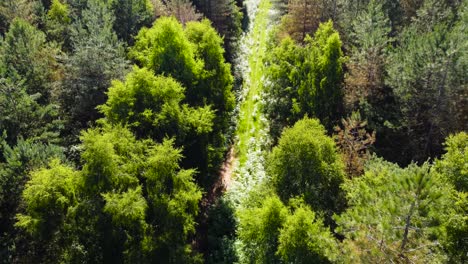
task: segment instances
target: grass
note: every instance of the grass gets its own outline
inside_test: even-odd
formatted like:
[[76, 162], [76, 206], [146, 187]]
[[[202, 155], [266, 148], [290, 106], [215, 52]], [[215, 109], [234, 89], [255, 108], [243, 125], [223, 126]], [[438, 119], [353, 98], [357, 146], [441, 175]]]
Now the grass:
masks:
[[244, 100], [241, 102], [236, 133], [238, 140], [236, 148], [236, 154], [239, 160], [239, 166], [243, 166], [248, 160], [248, 156], [251, 146], [250, 142], [260, 139], [262, 131], [265, 125], [262, 120], [262, 112], [260, 99], [263, 88], [262, 78], [264, 73], [264, 59], [267, 51], [266, 50], [268, 34], [269, 12], [271, 5], [270, 0], [261, 0], [255, 19], [254, 25], [251, 31], [247, 37], [251, 38], [250, 42], [252, 45], [248, 54], [248, 61], [250, 70], [247, 80], [244, 84]]

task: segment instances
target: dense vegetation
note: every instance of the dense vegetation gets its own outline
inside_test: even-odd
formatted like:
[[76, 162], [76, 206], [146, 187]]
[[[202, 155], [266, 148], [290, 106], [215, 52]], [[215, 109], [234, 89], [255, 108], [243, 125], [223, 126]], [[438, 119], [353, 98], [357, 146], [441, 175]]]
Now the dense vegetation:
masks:
[[1, 0], [0, 5], [0, 263], [467, 263], [468, 255], [468, 0]]

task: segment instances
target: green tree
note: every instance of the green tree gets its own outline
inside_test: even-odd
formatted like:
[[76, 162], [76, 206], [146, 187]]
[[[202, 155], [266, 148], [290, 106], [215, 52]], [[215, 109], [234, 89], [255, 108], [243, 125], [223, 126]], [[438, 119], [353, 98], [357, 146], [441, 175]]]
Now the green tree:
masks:
[[367, 167], [364, 175], [345, 182], [343, 187], [347, 194], [349, 208], [343, 214], [336, 218], [339, 228], [336, 230], [345, 236], [344, 245], [344, 257], [351, 261], [374, 262], [412, 262], [419, 263], [443, 261], [446, 257], [439, 245], [438, 238], [444, 238], [444, 224], [448, 219], [450, 208], [453, 202], [451, 198], [451, 186], [445, 183], [437, 174], [430, 172], [430, 165], [426, 163], [419, 167], [413, 164], [403, 169], [394, 164], [375, 159]]
[[240, 257], [240, 262], [245, 263], [280, 263], [280, 260], [276, 253], [279, 242], [279, 238], [280, 231], [284, 224], [288, 213], [288, 209], [277, 196], [274, 195], [263, 200], [258, 207], [244, 209], [239, 214], [238, 238], [242, 242], [240, 250], [244, 253]]
[[236, 0], [193, 0], [195, 6], [212, 22], [214, 27], [224, 39], [224, 47], [227, 52], [226, 56], [227, 60], [232, 62], [235, 58], [238, 47], [238, 41], [242, 33], [242, 24], [243, 16], [241, 9], [243, 8], [242, 1]]
[[207, 243], [203, 249], [207, 251], [205, 254], [205, 263], [211, 264], [232, 263], [238, 262], [238, 257], [235, 250], [235, 242], [237, 238], [236, 231], [238, 221], [235, 215], [235, 211], [234, 204], [225, 197], [220, 197], [208, 210], [207, 223], [199, 222], [197, 229], [206, 230], [206, 232], [201, 235], [206, 235]]
[[65, 60], [65, 75], [61, 83], [60, 93], [59, 97], [67, 122], [67, 127], [64, 136], [68, 137], [67, 141], [71, 144], [75, 143], [80, 130], [87, 127], [101, 116], [96, 109], [97, 106], [105, 103], [106, 99], [105, 93], [111, 84], [111, 80], [116, 79], [122, 79], [125, 75], [128, 69], [128, 63], [125, 58], [125, 51], [121, 42], [118, 41], [117, 37], [112, 28], [113, 27], [114, 17], [108, 8], [105, 3], [95, 0], [89, 0], [87, 8], [82, 11], [82, 19], [77, 21], [73, 24], [72, 39], [73, 53]]
[[266, 60], [268, 68], [266, 75], [266, 101], [264, 109], [271, 121], [271, 131], [273, 136], [277, 137], [285, 126], [292, 124], [306, 115], [319, 118], [329, 131], [339, 119], [342, 113], [343, 97], [342, 85], [343, 77], [343, 66], [344, 58], [341, 49], [341, 42], [338, 34], [333, 28], [332, 21], [320, 25], [313, 38], [307, 37], [305, 47], [299, 46], [289, 38], [284, 38], [278, 46], [272, 43], [272, 53]]
[[271, 51], [266, 61], [266, 75], [267, 81], [265, 85], [265, 104], [263, 109], [267, 116], [270, 123], [270, 133], [275, 140], [280, 136], [283, 128], [292, 124], [300, 118], [299, 109], [297, 102], [297, 90], [301, 80], [300, 76], [301, 72], [301, 68], [304, 58], [304, 50], [300, 47], [290, 38], [286, 37], [277, 45], [274, 43], [270, 43], [271, 47]]
[[168, 136], [177, 136], [178, 140], [182, 143], [188, 133], [204, 134], [210, 132], [212, 128], [212, 122], [214, 115], [209, 107], [199, 108], [194, 108], [182, 103], [185, 97], [185, 89], [176, 81], [170, 77], [159, 76], [155, 76], [152, 72], [145, 68], [140, 69], [135, 67], [132, 72], [127, 75], [125, 83], [118, 81], [114, 81], [108, 92], [108, 101], [103, 105], [99, 107], [102, 112], [111, 123], [119, 123], [127, 125], [135, 132], [138, 137], [145, 137], [149, 136], [154, 139], [159, 141]]
[[184, 85], [188, 89], [192, 88], [196, 82], [202, 67], [202, 62], [194, 58], [194, 48], [186, 37], [182, 25], [174, 18], [159, 18], [151, 28], [143, 28], [137, 35], [135, 44], [130, 51], [130, 56], [135, 59], [143, 66], [152, 70], [156, 74], [162, 74], [169, 75]]
[[446, 152], [441, 158], [435, 162], [434, 170], [455, 187], [454, 197], [455, 203], [451, 206], [454, 210], [451, 215], [450, 219], [446, 223], [447, 233], [447, 237], [443, 240], [443, 244], [449, 255], [450, 261], [456, 263], [463, 263], [467, 261], [468, 257], [465, 253], [468, 249], [468, 242], [466, 238], [468, 235], [468, 172], [467, 168], [468, 160], [468, 133], [462, 132], [455, 135], [449, 136], [445, 142], [445, 148]]
[[60, 0], [52, 0], [51, 6], [47, 13], [45, 23], [46, 31], [49, 40], [55, 41], [61, 44], [64, 50], [71, 50], [70, 35], [70, 24], [72, 20], [70, 16], [70, 11], [68, 5], [65, 3], [61, 3]]
[[329, 129], [337, 122], [342, 112], [343, 98], [342, 84], [344, 75], [342, 66], [344, 59], [341, 47], [342, 44], [338, 33], [333, 27], [333, 23], [330, 21], [320, 25], [313, 38], [309, 43], [306, 49], [306, 56], [310, 56], [310, 58], [306, 57], [303, 75], [307, 76], [305, 82], [301, 84], [298, 90], [298, 101], [300, 104], [302, 113], [311, 115], [319, 118], [322, 123]]
[[156, 76], [146, 68], [135, 68], [127, 77], [125, 83], [114, 81], [108, 92], [109, 99], [105, 105], [99, 107], [110, 123], [126, 125], [141, 138], [149, 137], [157, 141], [161, 141], [167, 137], [176, 137], [177, 146], [184, 147], [187, 160], [184, 167], [196, 166], [205, 172], [204, 168], [210, 164], [206, 159], [208, 148], [206, 144], [207, 137], [212, 132], [215, 115], [214, 111], [208, 106], [197, 108], [191, 107], [183, 102], [185, 98], [185, 90], [180, 84], [170, 77]]
[[59, 66], [55, 59], [57, 52], [56, 48], [47, 44], [45, 34], [24, 20], [18, 19], [14, 19], [11, 24], [9, 29], [0, 45], [0, 65], [4, 66], [0, 68], [0, 77], [7, 78], [15, 82], [24, 82], [27, 94], [39, 96], [38, 103], [43, 104], [50, 102], [51, 92], [51, 84], [56, 78], [55, 69]]
[[113, 28], [120, 39], [129, 44], [133, 44], [133, 37], [137, 35], [138, 31], [144, 26], [149, 26], [153, 20], [153, 6], [149, 0], [111, 0], [110, 5], [111, 9], [116, 19], [114, 20], [113, 24]]
[[235, 100], [233, 90], [233, 78], [229, 64], [225, 62], [223, 55], [225, 50], [222, 47], [222, 39], [211, 25], [209, 21], [206, 19], [200, 22], [189, 22], [186, 26], [185, 33], [190, 42], [194, 44], [195, 48], [194, 53], [196, 59], [203, 61], [204, 66], [200, 77], [197, 81], [196, 86], [187, 89], [187, 101], [194, 105], [211, 105], [216, 114], [213, 123], [213, 130], [205, 140], [209, 144], [206, 162], [208, 166], [200, 170], [212, 173], [216, 173], [219, 165], [222, 161], [226, 150], [227, 140], [226, 136], [230, 125], [232, 112], [234, 110]]
[[27, 182], [22, 195], [25, 206], [25, 212], [17, 215], [17, 221], [16, 226], [24, 230], [31, 235], [29, 244], [31, 249], [28, 256], [21, 256], [25, 261], [29, 258], [34, 258], [42, 262], [56, 262], [56, 258], [63, 247], [63, 242], [67, 241], [66, 231], [67, 226], [64, 222], [73, 212], [77, 205], [77, 194], [79, 186], [79, 175], [74, 169], [66, 165], [61, 164], [59, 160], [54, 160], [50, 163], [48, 168], [42, 168], [31, 173], [31, 179]]
[[436, 163], [436, 170], [440, 173], [444, 175], [455, 187], [457, 191], [462, 192], [468, 192], [468, 172], [467, 168], [468, 152], [468, 134], [465, 132], [461, 132], [459, 133], [448, 137], [444, 143], [446, 152]]
[[38, 103], [40, 96], [37, 94], [28, 94], [23, 81], [15, 83], [7, 79], [0, 79], [0, 112], [3, 114], [0, 118], [0, 131], [6, 134], [6, 142], [11, 146], [15, 145], [18, 139], [21, 138], [45, 142], [57, 143], [61, 140], [58, 138], [62, 123], [58, 117], [59, 112], [57, 104], [42, 105]]
[[182, 158], [181, 150], [173, 148], [173, 140], [166, 140], [161, 144], [155, 144], [150, 140], [137, 140], [128, 129], [103, 123], [102, 127], [88, 130], [82, 134], [82, 169], [77, 171], [55, 161], [47, 168], [34, 172], [23, 193], [26, 211], [18, 216], [17, 226], [31, 233], [31, 244], [35, 243], [44, 250], [42, 256], [49, 262], [101, 262], [150, 263], [156, 259], [163, 263], [189, 263], [198, 259], [192, 254], [188, 239], [195, 231], [195, 218], [198, 212], [198, 204], [201, 198], [201, 192], [193, 180], [195, 170], [181, 170], [179, 164]]
[[[216, 113], [212, 132], [208, 135], [204, 135], [187, 138], [184, 142], [188, 144], [185, 153], [187, 163], [184, 167], [197, 167], [200, 171], [202, 178], [207, 179], [216, 172], [222, 160], [227, 142], [225, 135], [229, 126], [230, 113], [234, 106], [234, 98], [232, 90], [233, 77], [230, 73], [229, 64], [225, 63], [221, 46], [221, 39], [210, 25], [208, 21], [187, 23], [186, 29], [174, 18], [159, 18], [151, 29], [142, 29], [136, 39], [135, 46], [130, 50], [130, 55], [138, 61], [145, 67], [152, 70], [156, 74], [168, 75], [181, 83], [185, 87], [186, 101], [190, 106], [210, 106]], [[210, 179], [205, 182], [210, 184]]]
[[331, 224], [331, 217], [335, 212], [339, 212], [343, 207], [343, 199], [340, 184], [343, 183], [344, 175], [344, 167], [332, 138], [326, 136], [324, 128], [317, 119], [309, 119], [307, 117], [297, 122], [292, 128], [286, 128], [283, 132], [278, 144], [272, 151], [268, 161], [268, 171], [272, 178], [277, 192], [280, 197], [283, 201], [287, 201], [291, 198], [298, 196], [303, 196], [306, 203], [310, 205], [314, 211], [324, 214], [327, 225]]
[[20, 138], [12, 148], [3, 140], [1, 144], [0, 183], [0, 231], [1, 235], [0, 242], [4, 250], [0, 250], [0, 258], [6, 262], [13, 262], [18, 256], [22, 254], [27, 237], [16, 231], [14, 227], [15, 219], [15, 214], [22, 210], [21, 203], [21, 195], [23, 191], [25, 183], [30, 179], [29, 173], [47, 165], [51, 159], [56, 158], [64, 159], [62, 153], [62, 149], [54, 145], [39, 143], [32, 140], [24, 140]]
[[[466, 129], [465, 102], [459, 100], [466, 94], [466, 79], [460, 70], [466, 68], [466, 54], [464, 46], [466, 42], [458, 37], [461, 32], [466, 32], [466, 28], [460, 32], [450, 27], [452, 16], [450, 10], [443, 2], [435, 2], [431, 0], [426, 2], [419, 10], [414, 22], [402, 32], [399, 41], [400, 45], [394, 49], [389, 59], [387, 84], [391, 86], [398, 102], [402, 116], [400, 124], [396, 124], [408, 140], [403, 150], [408, 153], [407, 160], [412, 159], [422, 161], [429, 157], [434, 157], [441, 154], [445, 135], [458, 131]], [[466, 16], [466, 12], [461, 12], [460, 17]]]
[[5, 33], [8, 28], [15, 18], [23, 20], [35, 25], [39, 21], [43, 7], [40, 1], [22, 0], [5, 0], [0, 3], [0, 32]]
[[278, 240], [279, 242], [277, 254], [286, 263], [331, 263], [337, 259], [338, 253], [338, 244], [329, 229], [323, 226], [322, 222], [311, 209], [304, 205], [301, 205], [294, 210], [293, 214], [288, 215], [280, 232]]

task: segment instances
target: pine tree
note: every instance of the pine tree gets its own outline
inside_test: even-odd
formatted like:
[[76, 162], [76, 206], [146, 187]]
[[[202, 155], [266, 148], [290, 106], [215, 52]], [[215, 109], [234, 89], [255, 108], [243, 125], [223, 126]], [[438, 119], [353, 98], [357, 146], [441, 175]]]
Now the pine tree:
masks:
[[67, 121], [67, 127], [64, 135], [70, 144], [76, 143], [78, 134], [80, 130], [87, 127], [101, 116], [96, 109], [97, 106], [103, 104], [106, 100], [105, 94], [113, 79], [122, 79], [128, 70], [128, 63], [126, 60], [125, 51], [122, 42], [118, 41], [117, 37], [113, 30], [114, 17], [106, 5], [96, 0], [92, 0], [88, 2], [88, 7], [82, 11], [82, 19], [77, 21], [73, 25], [72, 37], [73, 53], [66, 59], [65, 66], [65, 75], [61, 83], [59, 98]]
[[317, 30], [322, 18], [321, 15], [323, 7], [321, 0], [289, 0], [288, 5], [288, 11], [286, 15], [282, 19], [281, 31], [287, 33], [288, 35], [299, 43], [304, 43], [306, 35], [312, 35]]
[[444, 228], [443, 223], [447, 220], [452, 202], [451, 197], [451, 187], [444, 182], [438, 175], [430, 171], [430, 165], [426, 163], [419, 167], [413, 164], [404, 169], [400, 168], [396, 165], [377, 159], [370, 163], [362, 177], [355, 178], [345, 183], [343, 187], [347, 194], [349, 208], [343, 214], [336, 218], [339, 227], [337, 231], [346, 236], [343, 246], [345, 261], [378, 262], [413, 262], [420, 263], [444, 260], [445, 254], [439, 246], [438, 236], [443, 237]]

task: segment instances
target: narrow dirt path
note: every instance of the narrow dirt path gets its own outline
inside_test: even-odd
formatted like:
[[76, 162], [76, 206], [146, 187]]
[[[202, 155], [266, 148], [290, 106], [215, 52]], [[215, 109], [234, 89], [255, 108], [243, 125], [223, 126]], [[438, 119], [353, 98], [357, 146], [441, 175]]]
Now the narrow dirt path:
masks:
[[226, 158], [221, 167], [219, 171], [218, 176], [216, 181], [208, 192], [204, 196], [200, 204], [200, 212], [196, 234], [192, 242], [192, 246], [200, 252], [206, 252], [207, 249], [205, 244], [209, 226], [208, 225], [208, 214], [211, 207], [215, 205], [217, 201], [229, 188], [232, 182], [232, 178], [234, 170], [234, 166], [236, 159], [234, 148], [231, 146], [227, 154]]

